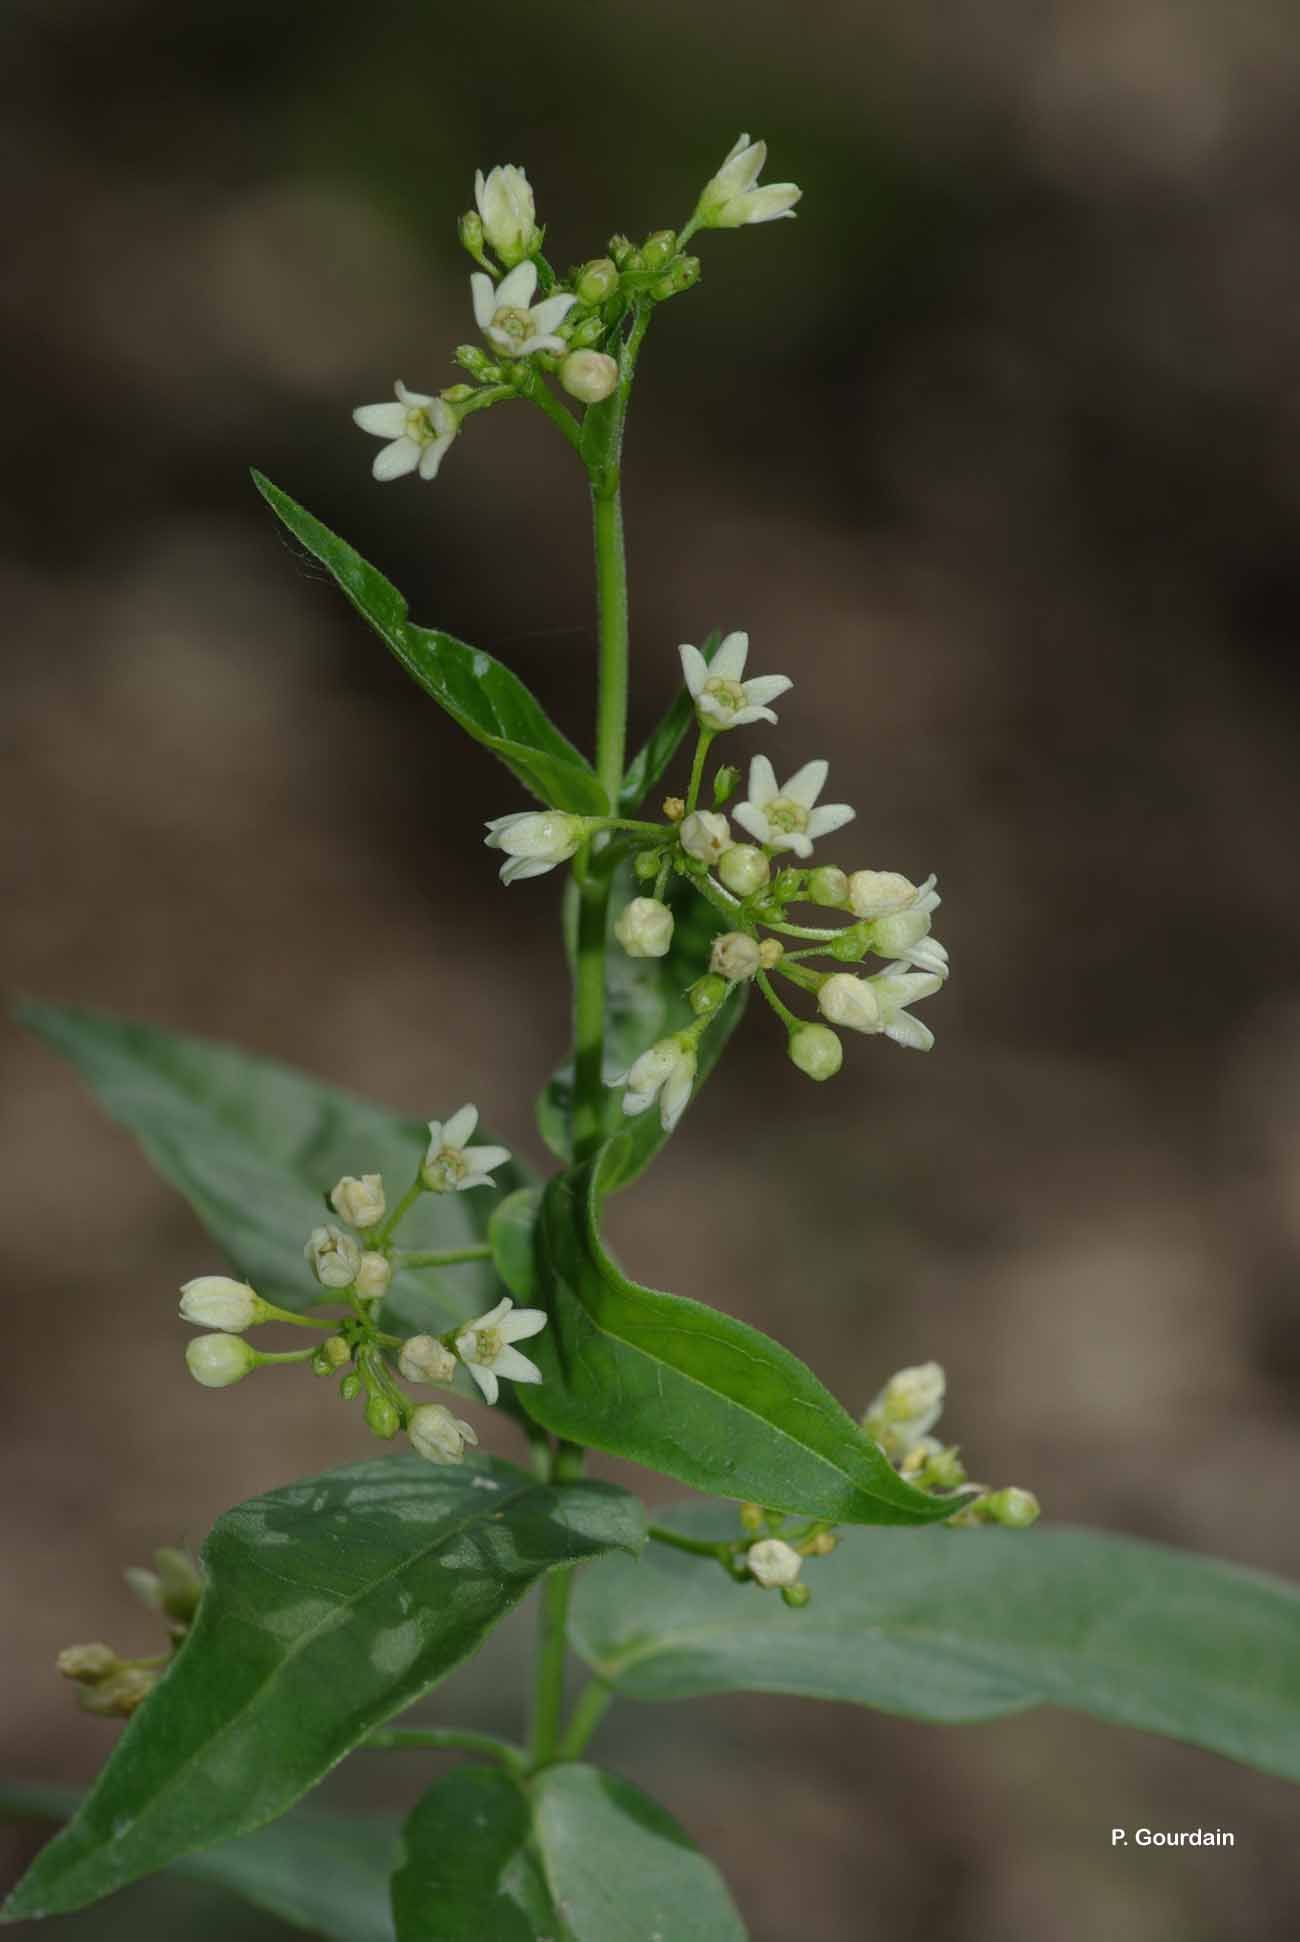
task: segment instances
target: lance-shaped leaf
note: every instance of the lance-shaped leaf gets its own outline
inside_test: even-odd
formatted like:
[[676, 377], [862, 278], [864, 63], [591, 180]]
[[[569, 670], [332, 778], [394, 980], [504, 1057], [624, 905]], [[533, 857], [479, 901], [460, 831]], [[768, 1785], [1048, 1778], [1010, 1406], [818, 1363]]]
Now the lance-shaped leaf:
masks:
[[[1046, 1703], [1191, 1742], [1282, 1777], [1300, 1780], [1300, 1589], [1272, 1576], [1162, 1546], [1083, 1529], [1040, 1528], [1021, 1533], [990, 1530], [847, 1533], [833, 1556], [804, 1567], [812, 1601], [803, 1610], [789, 1611], [775, 1595], [732, 1583], [715, 1564], [655, 1546], [636, 1568], [609, 1560], [583, 1578], [571, 1616], [572, 1643], [600, 1677], [631, 1698], [673, 1699], [741, 1689], [847, 1701], [935, 1722], [976, 1722]], [[660, 1520], [691, 1536], [737, 1536], [734, 1511], [699, 1504], [679, 1508]]]
[[746, 1931], [721, 1876], [664, 1810], [628, 1783], [584, 1764], [547, 1767], [528, 1784], [482, 1769], [462, 1769], [429, 1791], [407, 1822], [403, 1838], [404, 1858], [392, 1885], [398, 1942], [571, 1942], [744, 1942]]
[[840, 1522], [916, 1524], [951, 1516], [958, 1499], [937, 1500], [903, 1481], [871, 1440], [801, 1361], [753, 1327], [698, 1302], [645, 1289], [629, 1281], [605, 1253], [597, 1226], [607, 1173], [619, 1171], [618, 1141], [590, 1162], [551, 1182], [545, 1192], [535, 1236], [536, 1299], [549, 1313], [550, 1325], [529, 1345], [544, 1381], [519, 1392], [529, 1414], [554, 1433], [664, 1472], [699, 1490]]
[[[298, 1312], [327, 1297], [303, 1255], [304, 1240], [315, 1225], [336, 1220], [324, 1197], [342, 1175], [382, 1172], [391, 1201], [413, 1181], [428, 1144], [427, 1127], [278, 1063], [225, 1046], [89, 1011], [28, 1004], [20, 1009], [21, 1020], [74, 1063], [110, 1115], [136, 1133], [154, 1165], [186, 1197], [228, 1261], [268, 1299]], [[399, 1333], [442, 1330], [491, 1308], [501, 1296], [490, 1262], [471, 1262], [440, 1270], [407, 1269], [395, 1274], [386, 1303], [385, 1323]], [[405, 1248], [448, 1251], [482, 1244], [499, 1194], [485, 1189], [421, 1197], [402, 1224], [399, 1239]], [[511, 1161], [492, 1176], [506, 1194], [526, 1183], [527, 1174]], [[444, 1118], [461, 1100], [433, 1100], [431, 1110]], [[457, 1384], [467, 1395], [477, 1394], [462, 1373]]]
[[259, 1828], [285, 1811], [375, 1727], [425, 1693], [471, 1652], [542, 1574], [643, 1540], [640, 1502], [616, 1487], [587, 1481], [550, 1487], [497, 1460], [441, 1470], [409, 1455], [342, 1468], [253, 1500], [220, 1518], [203, 1551], [209, 1579], [195, 1626], [160, 1686], [133, 1717], [76, 1819], [41, 1854], [2, 1911], [6, 1921], [60, 1913], [85, 1905], [196, 1850]]
[[[602, 1106], [603, 1136], [626, 1135], [604, 1179], [607, 1193], [627, 1185], [643, 1171], [668, 1138], [655, 1107], [630, 1120], [622, 1111], [623, 1088], [611, 1082], [627, 1072], [637, 1057], [658, 1040], [696, 1021], [684, 993], [707, 969], [711, 941], [726, 927], [711, 907], [682, 878], [673, 879], [666, 896], [676, 920], [669, 953], [658, 959], [631, 959], [613, 935], [613, 925], [630, 899], [646, 891], [626, 864], [617, 871], [609, 902], [609, 925], [605, 962], [606, 1001], [603, 1072], [607, 1087]], [[566, 1163], [571, 1156], [570, 1127], [575, 1071], [571, 1060], [558, 1069], [538, 1099], [538, 1127], [551, 1150]], [[705, 1083], [743, 1014], [749, 987], [737, 984], [711, 1022], [699, 1045], [696, 1091]]]
[[358, 611], [369, 621], [406, 670], [473, 738], [498, 756], [525, 787], [547, 804], [579, 814], [608, 814], [606, 794], [585, 758], [557, 728], [523, 683], [503, 663], [447, 634], [412, 625], [405, 600], [391, 583], [352, 548], [262, 475], [252, 473], [257, 488], [288, 529], [323, 564]]
[[[397, 1846], [398, 1824], [380, 1817], [352, 1818], [294, 1811], [271, 1826], [181, 1860], [165, 1872], [220, 1887], [289, 1924], [335, 1942], [394, 1942], [388, 1883]], [[0, 1786], [0, 1818], [69, 1820], [79, 1808], [80, 1796], [68, 1790]]]
[[[621, 814], [631, 816], [658, 786], [695, 719], [694, 702], [684, 684], [659, 723], [626, 768], [620, 790], [619, 805]], [[711, 663], [721, 643], [721, 631], [714, 628], [701, 645], [700, 651], [706, 663]]]

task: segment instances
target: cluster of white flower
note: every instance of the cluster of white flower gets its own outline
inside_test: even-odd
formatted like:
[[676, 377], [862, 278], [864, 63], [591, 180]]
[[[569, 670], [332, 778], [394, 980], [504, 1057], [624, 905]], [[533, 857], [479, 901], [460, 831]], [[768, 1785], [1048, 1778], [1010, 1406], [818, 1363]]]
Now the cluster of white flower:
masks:
[[898, 1370], [885, 1384], [862, 1417], [862, 1427], [907, 1480], [933, 1494], [944, 1494], [968, 1485], [976, 1494], [945, 1522], [949, 1529], [996, 1523], [1012, 1529], [1028, 1528], [1039, 1516], [1039, 1502], [1032, 1492], [1015, 1486], [992, 1491], [981, 1485], [971, 1485], [957, 1445], [945, 1445], [933, 1432], [943, 1412], [946, 1389], [945, 1371], [937, 1362], [930, 1362]]
[[[491, 1176], [512, 1157], [505, 1146], [471, 1144], [478, 1125], [477, 1107], [467, 1103], [445, 1121], [430, 1121], [428, 1144], [415, 1180], [390, 1214], [383, 1178], [378, 1172], [340, 1178], [328, 1196], [343, 1226], [325, 1223], [314, 1228], [303, 1250], [324, 1295], [350, 1307], [347, 1317], [321, 1322], [268, 1303], [250, 1284], [222, 1275], [203, 1275], [186, 1283], [181, 1290], [180, 1317], [211, 1332], [193, 1338], [185, 1354], [190, 1373], [204, 1387], [225, 1388], [265, 1365], [309, 1362], [317, 1375], [341, 1374], [340, 1391], [348, 1401], [365, 1392], [367, 1422], [375, 1434], [387, 1437], [404, 1428], [417, 1452], [434, 1461], [459, 1461], [466, 1446], [478, 1442], [474, 1429], [440, 1404], [412, 1405], [394, 1381], [384, 1353], [396, 1351], [398, 1372], [409, 1382], [451, 1385], [461, 1364], [490, 1404], [498, 1400], [500, 1379], [539, 1384], [542, 1372], [513, 1345], [543, 1330], [548, 1318], [542, 1309], [519, 1309], [506, 1297], [488, 1312], [437, 1337], [423, 1333], [403, 1340], [380, 1329], [375, 1316], [395, 1270], [404, 1266], [440, 1266], [489, 1255], [488, 1247], [439, 1253], [396, 1250], [392, 1238], [402, 1217], [421, 1195], [461, 1192], [496, 1184]], [[325, 1341], [301, 1351], [263, 1354], [242, 1339], [248, 1329], [271, 1321], [326, 1331]]]

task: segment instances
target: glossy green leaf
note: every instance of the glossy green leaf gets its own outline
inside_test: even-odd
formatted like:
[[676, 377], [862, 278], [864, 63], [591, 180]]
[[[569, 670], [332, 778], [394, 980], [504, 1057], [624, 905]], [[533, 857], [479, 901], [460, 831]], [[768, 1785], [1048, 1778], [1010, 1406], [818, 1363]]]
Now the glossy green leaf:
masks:
[[[690, 694], [684, 685], [651, 735], [626, 768], [620, 790], [619, 805], [621, 815], [632, 816], [662, 780], [688, 731], [695, 723], [694, 705]], [[706, 663], [711, 663], [722, 640], [721, 631], [714, 628], [701, 645], [700, 650]]]
[[[215, 1885], [295, 1926], [336, 1942], [393, 1942], [394, 1933], [389, 1904], [389, 1879], [397, 1844], [398, 1824], [382, 1818], [346, 1819], [340, 1816], [293, 1812], [264, 1829], [180, 1860], [165, 1872]], [[77, 1811], [81, 1797], [70, 1790], [0, 1786], [0, 1818], [68, 1820]]]
[[487, 1631], [550, 1569], [640, 1544], [645, 1523], [639, 1501], [614, 1486], [587, 1481], [551, 1487], [497, 1460], [439, 1469], [410, 1454], [350, 1466], [254, 1499], [220, 1518], [203, 1550], [209, 1580], [195, 1627], [161, 1685], [130, 1722], [76, 1820], [41, 1854], [4, 1909], [6, 1921], [71, 1911], [191, 1852], [258, 1828], [285, 1811], [375, 1727], [425, 1693], [480, 1644]]
[[[573, 1645], [601, 1677], [632, 1698], [670, 1699], [743, 1689], [848, 1701], [937, 1722], [976, 1721], [1047, 1703], [1191, 1742], [1285, 1778], [1300, 1779], [1300, 1589], [1274, 1577], [1166, 1547], [1092, 1531], [1049, 1527], [1026, 1532], [978, 1531], [849, 1532], [831, 1557], [804, 1567], [813, 1599], [803, 1611], [788, 1610], [775, 1595], [731, 1583], [715, 1565], [652, 1544], [642, 1565], [607, 1560], [578, 1586], [571, 1622]], [[690, 1505], [659, 1519], [697, 1536], [736, 1536], [735, 1514], [723, 1506]]]
[[[681, 879], [675, 879], [666, 894], [676, 919], [671, 949], [662, 959], [631, 959], [613, 937], [613, 925], [629, 899], [645, 892], [626, 863], [617, 871], [610, 900], [606, 964], [606, 1023], [603, 1068], [608, 1087], [603, 1106], [604, 1137], [626, 1136], [605, 1177], [607, 1193], [627, 1185], [643, 1171], [667, 1139], [656, 1108], [630, 1119], [622, 1111], [622, 1088], [611, 1082], [626, 1072], [638, 1056], [659, 1039], [694, 1022], [684, 992], [706, 971], [712, 939], [725, 927], [713, 909]], [[571, 1154], [569, 1131], [573, 1089], [573, 1066], [570, 1060], [556, 1072], [538, 1100], [538, 1125], [550, 1149], [567, 1164]], [[748, 988], [736, 986], [700, 1042], [696, 1093], [703, 1086], [743, 1014]]]
[[606, 795], [586, 759], [555, 726], [523, 683], [500, 662], [444, 633], [415, 626], [409, 620], [406, 602], [390, 582], [346, 543], [256, 471], [252, 478], [265, 499], [294, 536], [323, 564], [358, 611], [369, 621], [407, 671], [474, 739], [497, 755], [525, 787], [547, 804], [581, 814], [608, 814]]
[[523, 1785], [503, 1774], [465, 1768], [430, 1790], [408, 1821], [403, 1839], [404, 1857], [392, 1889], [398, 1942], [744, 1942], [746, 1932], [721, 1876], [665, 1811], [629, 1784], [584, 1764], [549, 1767]]
[[540, 1424], [559, 1435], [644, 1464], [700, 1490], [841, 1522], [915, 1524], [949, 1516], [957, 1505], [922, 1494], [900, 1478], [879, 1450], [802, 1362], [762, 1333], [710, 1306], [637, 1286], [626, 1278], [604, 1251], [598, 1230], [605, 1172], [619, 1169], [617, 1141], [594, 1160], [549, 1183], [536, 1232], [537, 1296], [551, 1323], [529, 1346], [544, 1381], [520, 1392], [525, 1407]]
[[[393, 1199], [413, 1180], [428, 1143], [427, 1127], [280, 1064], [239, 1050], [85, 1010], [29, 1004], [20, 1009], [21, 1020], [74, 1063], [110, 1115], [137, 1134], [154, 1166], [183, 1193], [228, 1261], [268, 1299], [302, 1312], [324, 1296], [302, 1252], [312, 1227], [334, 1218], [324, 1198], [341, 1175], [380, 1171]], [[404, 1270], [395, 1275], [385, 1307], [385, 1323], [398, 1332], [440, 1331], [493, 1307], [501, 1295], [491, 1264], [471, 1262], [440, 1270]], [[398, 1237], [405, 1248], [453, 1250], [485, 1242], [489, 1218], [501, 1195], [487, 1188], [466, 1193], [422, 1196], [403, 1223]], [[525, 1171], [511, 1161], [493, 1176], [507, 1194], [526, 1183]], [[431, 1101], [431, 1113], [444, 1118], [462, 1102], [447, 1098]], [[476, 1394], [462, 1373], [458, 1385], [467, 1396]], [[159, 1290], [160, 1314], [166, 1313], [167, 1293]], [[196, 1258], [195, 1273], [216, 1265]]]

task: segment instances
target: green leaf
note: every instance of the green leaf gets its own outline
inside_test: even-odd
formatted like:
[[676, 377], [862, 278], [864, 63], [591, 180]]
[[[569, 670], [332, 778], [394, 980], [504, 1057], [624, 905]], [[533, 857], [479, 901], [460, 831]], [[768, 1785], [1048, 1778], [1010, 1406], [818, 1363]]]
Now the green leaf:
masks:
[[874, 1443], [797, 1357], [752, 1327], [698, 1302], [648, 1290], [630, 1282], [604, 1252], [598, 1231], [606, 1171], [619, 1172], [617, 1141], [590, 1162], [552, 1181], [545, 1192], [536, 1238], [537, 1295], [551, 1322], [530, 1346], [544, 1381], [519, 1392], [529, 1414], [554, 1433], [662, 1471], [697, 1489], [840, 1522], [918, 1524], [948, 1517], [958, 1504], [927, 1496], [901, 1480]]
[[460, 1468], [436, 1468], [413, 1456], [397, 1456], [329, 1472], [248, 1502], [219, 1519], [203, 1552], [209, 1580], [194, 1628], [159, 1688], [132, 1718], [76, 1820], [43, 1851], [2, 1912], [6, 1921], [70, 1911], [192, 1852], [255, 1829], [284, 1812], [375, 1727], [425, 1693], [478, 1646], [486, 1633], [546, 1571], [642, 1542], [644, 1519], [639, 1501], [614, 1486], [589, 1481], [550, 1487], [495, 1459]]
[[507, 1775], [465, 1768], [431, 1790], [408, 1821], [404, 1837], [405, 1859], [392, 1885], [398, 1942], [745, 1942], [745, 1929], [720, 1875], [666, 1812], [630, 1785], [588, 1766], [563, 1764], [546, 1768], [529, 1783], [519, 1784]]
[[[620, 787], [619, 813], [632, 816], [661, 781], [688, 731], [695, 721], [694, 704], [689, 691], [683, 686], [658, 725], [627, 767]], [[706, 663], [711, 663], [721, 643], [721, 630], [713, 629], [701, 645], [700, 651]]]
[[500, 662], [444, 633], [410, 624], [406, 602], [390, 582], [345, 542], [259, 473], [252, 473], [257, 488], [288, 529], [323, 564], [359, 612], [369, 621], [410, 675], [477, 741], [497, 755], [525, 787], [547, 804], [579, 814], [603, 815], [609, 812], [605, 793], [586, 759], [556, 727], [523, 683]]
[[[85, 1010], [26, 1004], [18, 1013], [23, 1022], [74, 1063], [110, 1115], [136, 1132], [155, 1167], [182, 1192], [232, 1265], [268, 1299], [302, 1313], [324, 1295], [301, 1251], [312, 1227], [333, 1218], [323, 1199], [342, 1174], [381, 1171], [392, 1200], [414, 1179], [428, 1143], [427, 1127], [274, 1062], [228, 1047]], [[486, 1261], [439, 1270], [407, 1269], [395, 1275], [385, 1306], [385, 1324], [401, 1333], [442, 1330], [490, 1309], [501, 1297], [495, 1274]], [[422, 1195], [399, 1231], [403, 1247], [449, 1250], [482, 1243], [498, 1196], [486, 1188], [462, 1194]], [[528, 1178], [513, 1161], [493, 1175], [508, 1195]], [[433, 1101], [431, 1110], [444, 1118], [460, 1101]], [[466, 1395], [476, 1394], [461, 1373], [459, 1385]]]
[[[601, 1678], [629, 1697], [667, 1700], [743, 1689], [847, 1701], [934, 1722], [976, 1722], [1047, 1703], [1190, 1742], [1285, 1778], [1300, 1779], [1300, 1589], [1268, 1575], [1153, 1544], [1080, 1529], [1048, 1528], [1019, 1533], [984, 1530], [851, 1533], [831, 1557], [805, 1567], [812, 1598], [804, 1610], [789, 1611], [775, 1595], [732, 1584], [715, 1565], [652, 1545], [639, 1567], [606, 1560], [579, 1583], [571, 1620], [573, 1646]], [[689, 1505], [660, 1520], [697, 1537], [736, 1536], [735, 1518], [723, 1506]]]
[[[617, 1165], [610, 1164], [604, 1190], [615, 1191], [639, 1176], [668, 1138], [655, 1107], [629, 1121], [622, 1111], [622, 1089], [612, 1083], [654, 1042], [695, 1022], [684, 992], [706, 971], [712, 939], [726, 926], [710, 906], [679, 877], [669, 886], [667, 897], [676, 919], [670, 951], [661, 959], [631, 959], [613, 936], [613, 925], [629, 900], [645, 891], [626, 862], [617, 870], [610, 898], [606, 956], [606, 1021], [603, 1066], [607, 1089], [603, 1105], [603, 1130], [607, 1140], [623, 1133]], [[573, 1061], [559, 1067], [537, 1102], [539, 1130], [551, 1150], [566, 1163], [572, 1157], [569, 1133], [573, 1091]], [[742, 1016], [748, 988], [738, 984], [711, 1023], [699, 1046], [696, 1092], [703, 1086]]]
[[[355, 1819], [298, 1812], [286, 1816], [270, 1827], [183, 1859], [165, 1871], [223, 1888], [291, 1925], [337, 1942], [394, 1942], [389, 1906], [389, 1879], [399, 1829], [393, 1821], [374, 1817]], [[81, 1797], [70, 1790], [0, 1786], [0, 1818], [66, 1820], [76, 1813]]]

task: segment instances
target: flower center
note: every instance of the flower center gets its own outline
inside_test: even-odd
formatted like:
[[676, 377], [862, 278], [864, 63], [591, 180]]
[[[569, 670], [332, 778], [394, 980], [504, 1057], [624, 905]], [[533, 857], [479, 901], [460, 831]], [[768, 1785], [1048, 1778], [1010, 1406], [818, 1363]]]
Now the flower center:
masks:
[[708, 679], [704, 685], [703, 692], [711, 697], [718, 706], [732, 713], [736, 712], [746, 705], [746, 697], [742, 683], [714, 676]]
[[408, 411], [405, 422], [405, 435], [417, 443], [425, 446], [432, 441], [435, 435], [430, 423], [425, 409], [421, 407]]
[[472, 1359], [481, 1365], [491, 1365], [499, 1356], [504, 1345], [500, 1330], [494, 1327], [472, 1330]]
[[809, 820], [808, 808], [790, 798], [778, 797], [764, 807], [764, 815], [772, 828], [786, 834], [801, 833], [806, 830]]
[[492, 320], [492, 330], [521, 345], [532, 333], [533, 326], [530, 312], [522, 308], [505, 306], [497, 310]]
[[464, 1153], [458, 1148], [444, 1146], [424, 1168], [426, 1181], [432, 1186], [434, 1191], [454, 1191], [469, 1169]]

